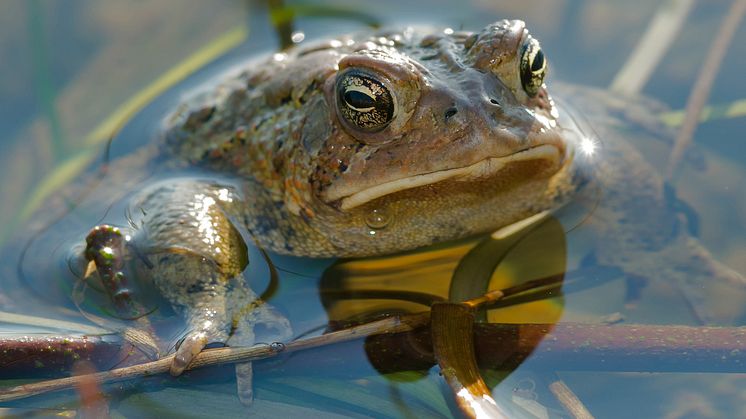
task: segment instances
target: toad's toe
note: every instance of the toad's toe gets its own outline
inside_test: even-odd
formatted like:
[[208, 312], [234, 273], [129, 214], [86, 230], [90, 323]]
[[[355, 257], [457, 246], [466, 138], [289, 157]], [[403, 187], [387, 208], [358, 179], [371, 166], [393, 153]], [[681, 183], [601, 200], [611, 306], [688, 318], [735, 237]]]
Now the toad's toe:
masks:
[[239, 363], [235, 365], [235, 369], [237, 382], [237, 392], [240, 402], [245, 406], [251, 405], [253, 401], [253, 369], [251, 361], [244, 363]]
[[170, 368], [171, 375], [176, 376], [180, 375], [189, 365], [196, 355], [202, 351], [208, 342], [207, 335], [203, 332], [192, 332], [188, 334], [179, 347], [176, 352]]

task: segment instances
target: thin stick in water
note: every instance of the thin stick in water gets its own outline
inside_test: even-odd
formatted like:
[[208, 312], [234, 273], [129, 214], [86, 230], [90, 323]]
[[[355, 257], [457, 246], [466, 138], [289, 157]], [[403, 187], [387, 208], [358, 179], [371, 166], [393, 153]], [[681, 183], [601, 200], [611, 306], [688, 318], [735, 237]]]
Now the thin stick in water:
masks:
[[669, 161], [667, 169], [667, 179], [671, 179], [686, 149], [691, 143], [700, 118], [699, 117], [708, 99], [713, 83], [734, 35], [740, 24], [746, 11], [746, 0], [735, 0], [724, 18], [719, 31], [710, 48], [694, 87], [688, 100], [683, 124], [678, 133]]
[[640, 36], [640, 41], [612, 82], [609, 89], [613, 92], [628, 96], [638, 94], [646, 84], [653, 72], [672, 44], [677, 38], [678, 33], [684, 24], [694, 3], [694, 0], [669, 0], [660, 6], [644, 34]]
[[549, 386], [549, 388], [552, 393], [567, 411], [576, 419], [594, 419], [593, 415], [588, 410], [573, 391], [561, 380], [553, 381]]

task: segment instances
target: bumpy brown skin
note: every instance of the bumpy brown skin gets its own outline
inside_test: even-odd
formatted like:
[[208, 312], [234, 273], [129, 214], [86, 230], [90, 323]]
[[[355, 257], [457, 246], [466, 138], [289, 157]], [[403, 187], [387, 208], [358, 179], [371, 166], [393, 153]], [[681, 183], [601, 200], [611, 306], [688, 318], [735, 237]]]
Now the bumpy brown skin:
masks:
[[[533, 99], [523, 90], [519, 73], [520, 54], [529, 36], [521, 21], [500, 21], [475, 34], [422, 33], [410, 30], [345, 38], [295, 49], [220, 78], [181, 105], [167, 123], [153, 161], [175, 170], [196, 167], [213, 175], [209, 181], [186, 177], [169, 178], [131, 195], [132, 239], [137, 276], [151, 279], [169, 301], [186, 315], [189, 331], [171, 370], [178, 375], [209, 341], [253, 344], [253, 325], [261, 321], [277, 327], [279, 336], [288, 336], [288, 322], [259, 301], [240, 276], [246, 264], [246, 248], [239, 230], [246, 231], [260, 246], [276, 252], [311, 257], [374, 255], [395, 252], [493, 230], [544, 210], [556, 209], [572, 197], [581, 184], [587, 184], [575, 141], [582, 136], [556, 119], [558, 113], [543, 86]], [[632, 148], [617, 142], [613, 132], [601, 131], [603, 150], [594, 176], [605, 193], [592, 221], [603, 243], [596, 256], [600, 262], [618, 265], [632, 274], [675, 281], [686, 275], [684, 289], [695, 290], [714, 276], [739, 281], [741, 277], [716, 263], [671, 217], [660, 179]], [[397, 106], [391, 123], [378, 133], [362, 132], [340, 117], [335, 79], [348, 68], [358, 68], [377, 75], [395, 95]], [[486, 161], [493, 163], [416, 187], [392, 189], [360, 199], [363, 193], [398, 180], [464, 168]], [[242, 400], [250, 400], [250, 366], [238, 368]], [[131, 161], [123, 160], [112, 167], [112, 174], [132, 173]], [[120, 185], [129, 188], [138, 181], [126, 178]], [[373, 211], [386, 219], [371, 222]]]
[[[214, 87], [206, 97], [195, 98], [168, 122], [165, 153], [186, 165], [196, 165], [242, 178], [243, 202], [228, 211], [241, 218], [261, 246], [276, 252], [318, 257], [339, 256], [364, 256], [400, 251], [473, 234], [514, 222], [542, 209], [553, 207], [568, 191], [565, 185], [552, 179], [564, 163], [566, 148], [559, 130], [553, 129], [552, 104], [545, 91], [530, 99], [520, 86], [518, 59], [528, 35], [521, 21], [502, 21], [485, 29], [475, 41], [467, 33], [426, 35], [412, 31], [348, 38], [298, 49], [276, 57]], [[393, 122], [382, 131], [371, 134], [347, 125], [337, 111], [335, 80], [340, 72], [352, 67], [365, 69], [385, 80], [399, 103]], [[357, 191], [407, 177], [465, 167], [493, 157], [507, 156], [545, 143], [555, 147], [558, 159], [533, 159], [510, 164], [501, 173], [454, 179], [390, 194], [350, 209], [345, 208], [343, 198]], [[385, 213], [389, 224], [372, 234], [366, 220], [374, 209]]]

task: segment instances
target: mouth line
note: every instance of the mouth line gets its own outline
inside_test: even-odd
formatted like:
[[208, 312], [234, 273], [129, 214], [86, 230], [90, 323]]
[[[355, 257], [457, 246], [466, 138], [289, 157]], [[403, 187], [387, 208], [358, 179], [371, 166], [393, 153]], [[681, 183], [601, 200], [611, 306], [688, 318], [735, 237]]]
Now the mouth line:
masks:
[[394, 180], [355, 192], [340, 199], [340, 210], [350, 210], [378, 198], [397, 192], [437, 183], [446, 180], [466, 181], [488, 177], [494, 175], [510, 163], [533, 160], [546, 160], [559, 163], [561, 159], [560, 152], [556, 146], [545, 144], [530, 148], [505, 156], [487, 158], [468, 166], [431, 172]]

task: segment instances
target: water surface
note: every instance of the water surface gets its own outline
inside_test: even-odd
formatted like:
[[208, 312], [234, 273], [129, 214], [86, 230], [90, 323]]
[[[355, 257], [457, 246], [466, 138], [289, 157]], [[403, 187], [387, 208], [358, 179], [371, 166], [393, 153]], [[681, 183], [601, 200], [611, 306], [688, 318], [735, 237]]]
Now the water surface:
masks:
[[[59, 187], [54, 181], [83, 169], [87, 162], [101, 161], [107, 136], [95, 135], [96, 129], [152, 83], [198, 51], [233, 31], [249, 33], [238, 45], [155, 100], [146, 100], [146, 106], [115, 135], [109, 155], [114, 158], [151, 139], [161, 119], [185, 91], [220, 69], [253, 55], [271, 52], [279, 46], [266, 9], [254, 2], [229, 1], [213, 2], [144, 1], [133, 4], [110, 1], [77, 0], [64, 3], [15, 0], [0, 5], [0, 80], [0, 130], [5, 151], [0, 164], [5, 179], [0, 200], [0, 232], [5, 247], [0, 307], [29, 314], [87, 321], [77, 312], [107, 316], [102, 303], [71, 304], [72, 288], [57, 277], [18, 278], [18, 269], [23, 240], [8, 242], [46, 191]], [[445, 2], [332, 2], [315, 4], [316, 16], [299, 16], [292, 24], [308, 40], [367, 28], [366, 20], [394, 26], [426, 25], [475, 30], [499, 18], [523, 18], [546, 52], [551, 66], [549, 84], [559, 81], [606, 88], [623, 65], [662, 2], [568, 1], [489, 2], [476, 0], [467, 3]], [[301, 353], [257, 366], [255, 413], [282, 415], [340, 415], [389, 417], [451, 416], [453, 407], [436, 368], [383, 374], [370, 361], [363, 341], [305, 359]], [[483, 371], [498, 400], [512, 405], [515, 414], [566, 417], [546, 385], [560, 377], [597, 417], [629, 417], [738, 416], [745, 397], [745, 378], [739, 374], [633, 373], [569, 371], [562, 365], [537, 365], [530, 359], [512, 372]], [[447, 298], [451, 271], [475, 241], [465, 241], [383, 261], [352, 262], [328, 268], [334, 261], [273, 257], [281, 279], [269, 298], [292, 322], [297, 333], [306, 336], [322, 333], [331, 321], [398, 311], [426, 310], [428, 299], [360, 297], [360, 290], [375, 288]], [[694, 146], [672, 182], [679, 196], [688, 202], [699, 219], [701, 241], [721, 260], [742, 273], [746, 272], [746, 197], [741, 181], [746, 173], [743, 116], [707, 120], [697, 129]], [[638, 298], [630, 300], [623, 279], [610, 281], [549, 300], [490, 311], [488, 321], [521, 323], [598, 322], [610, 314], [621, 313], [627, 323], [664, 324], [696, 324], [685, 301], [673, 285], [651, 281]], [[127, 416], [235, 416], [246, 412], [235, 397], [231, 368], [219, 368], [174, 379], [162, 377], [107, 387], [111, 411]], [[695, 7], [685, 26], [642, 91], [674, 110], [682, 110], [729, 2], [706, 2]], [[559, 231], [548, 229], [523, 241], [495, 273], [489, 287], [497, 288], [514, 279], [538, 277], [557, 269], [576, 270], [589, 249], [596, 245], [568, 215]], [[739, 29], [716, 80], [709, 103], [721, 105], [746, 98], [743, 71], [746, 66], [746, 32]], [[76, 409], [77, 396], [72, 391], [6, 405], [33, 409]], [[254, 289], [261, 293], [269, 288], [268, 269], [257, 249], [252, 249], [249, 273]], [[733, 324], [743, 324], [743, 294], [725, 292], [709, 297], [723, 300], [723, 309], [732, 312]], [[647, 158], [663, 171], [671, 144], [656, 142], [641, 144]], [[104, 214], [67, 214], [81, 226]], [[30, 254], [25, 267], [45, 263], [47, 253]], [[0, 324], [0, 334], [18, 333], [17, 326]], [[385, 273], [369, 273], [368, 266], [385, 266]], [[536, 263], [535, 253], [544, 255], [541, 263]], [[66, 252], [64, 247], [54, 246], [53, 252]], [[178, 326], [174, 326], [173, 339], [178, 339]], [[25, 298], [36, 304], [17, 304]], [[40, 332], [30, 327], [24, 333]]]

